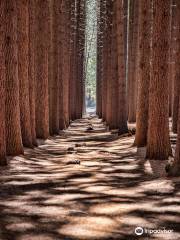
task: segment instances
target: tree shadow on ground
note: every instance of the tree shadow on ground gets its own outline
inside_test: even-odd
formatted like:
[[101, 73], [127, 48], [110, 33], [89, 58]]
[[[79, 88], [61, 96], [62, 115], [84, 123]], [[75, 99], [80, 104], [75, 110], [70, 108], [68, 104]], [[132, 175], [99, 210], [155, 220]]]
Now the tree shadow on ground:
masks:
[[[180, 194], [179, 187], [180, 183], [179, 178], [168, 179], [167, 177], [159, 178], [146, 170], [145, 161], [136, 157], [136, 149], [132, 147], [133, 137], [127, 137], [112, 139], [110, 134], [106, 132], [104, 134], [110, 138], [104, 138], [102, 133], [96, 133], [96, 139], [91, 138], [93, 133], [83, 133], [80, 140], [87, 145], [79, 147], [76, 147], [73, 133], [62, 138], [57, 136], [46, 141], [43, 146], [33, 149], [35, 150], [26, 149], [25, 156], [21, 156], [11, 159], [10, 165], [1, 169], [0, 182], [1, 182], [0, 199], [0, 239], [5, 240], [73, 240], [78, 239], [93, 240], [128, 239], [126, 240], [141, 239], [180, 239], [180, 229], [179, 225], [180, 219]], [[136, 236], [134, 230], [138, 226], [148, 229], [161, 229], [165, 228], [173, 231], [173, 233], [163, 234], [147, 234], [145, 233], [141, 236]], [[97, 129], [103, 127], [102, 122], [94, 118], [88, 121], [84, 119], [73, 123], [73, 127], [77, 131], [82, 131], [81, 124], [86, 127], [90, 121], [95, 122]], [[75, 147], [75, 151], [70, 155], [66, 149], [71, 146]], [[80, 165], [75, 162], [76, 158], [80, 161]], [[90, 136], [91, 141], [87, 140]]]

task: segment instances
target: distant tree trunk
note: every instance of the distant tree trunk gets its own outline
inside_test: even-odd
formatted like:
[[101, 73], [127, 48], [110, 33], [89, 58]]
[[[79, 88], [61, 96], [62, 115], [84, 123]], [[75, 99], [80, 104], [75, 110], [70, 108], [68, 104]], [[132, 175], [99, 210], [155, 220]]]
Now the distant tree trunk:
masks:
[[[180, 103], [179, 101], [178, 108], [178, 129], [177, 134], [178, 132], [177, 138], [177, 142], [176, 146], [175, 157], [174, 162], [169, 164], [166, 166], [166, 170], [168, 173], [168, 175], [175, 176], [180, 176]], [[176, 53], [176, 61], [175, 65], [176, 69], [176, 76], [178, 79], [179, 81], [180, 77], [180, 60], [179, 62], [180, 56], [180, 3], [178, 0], [177, 2], [177, 6], [176, 10], [177, 18], [177, 25], [176, 32], [177, 39], [176, 48], [177, 46]], [[180, 93], [180, 88], [179, 90], [179, 95]], [[180, 99], [179, 100], [180, 102]]]
[[35, 85], [36, 93], [36, 134], [38, 138], [46, 139], [49, 135], [49, 113], [48, 80], [48, 63], [49, 31], [49, 1], [47, 0], [37, 0], [36, 3], [36, 25], [37, 23], [36, 30], [37, 28], [36, 35], [36, 87]]
[[[117, 34], [122, 30], [120, 29], [124, 26], [119, 26], [118, 24], [116, 11], [118, 11], [118, 13], [122, 18], [123, 16], [120, 8], [120, 11], [119, 10], [117, 2], [118, 1], [114, 1], [112, 7], [112, 12], [110, 7], [110, 10], [112, 14], [112, 20], [111, 18], [112, 24], [111, 24], [110, 45], [111, 52], [110, 59], [110, 67], [109, 84], [110, 88], [109, 91], [110, 105], [108, 111], [110, 111], [110, 116], [108, 124], [109, 124], [110, 129], [117, 129], [121, 126], [119, 126], [117, 110], [119, 106], [118, 105], [119, 94], [118, 71], [119, 66], [118, 65], [118, 48], [117, 43], [118, 45], [118, 39]], [[123, 35], [121, 31], [121, 36], [125, 36]], [[119, 46], [122, 47], [123, 49], [123, 46]], [[123, 70], [122, 73], [123, 75]]]
[[63, 61], [64, 61], [64, 57], [63, 55], [65, 50], [63, 47], [65, 46], [67, 39], [65, 39], [66, 33], [66, 14], [65, 4], [66, 6], [65, 0], [63, 0], [61, 1], [60, 12], [60, 37], [59, 56], [59, 94], [59, 127], [60, 129], [64, 129], [66, 128], [64, 112], [64, 107], [65, 109], [64, 102], [64, 74], [64, 70], [67, 70], [67, 66], [68, 65], [64, 66]]
[[[110, 125], [112, 121], [112, 45], [112, 21], [113, 13], [112, 15], [113, 7], [113, 1], [111, 0], [107, 2], [107, 16], [106, 14], [107, 20], [107, 58], [107, 63], [106, 68], [107, 66], [106, 75], [106, 99], [106, 121], [108, 125]], [[109, 127], [112, 128], [112, 126]]]
[[169, 113], [168, 96], [169, 92], [168, 85], [168, 65], [169, 41], [170, 19], [170, 0], [152, 0], [153, 6], [153, 17], [152, 50], [152, 58], [151, 73], [149, 91], [149, 121], [148, 126], [147, 149], [147, 158], [152, 159], [160, 159], [158, 160], [168, 159], [170, 152], [169, 126]]
[[76, 85], [76, 102], [75, 106], [76, 118], [80, 118], [82, 117], [83, 103], [83, 83], [84, 83], [83, 79], [84, 73], [83, 75], [84, 67], [84, 60], [83, 62], [84, 55], [85, 31], [85, 15], [84, 13], [85, 9], [84, 0], [78, 0], [77, 3], [76, 8], [77, 12], [76, 16], [77, 18], [76, 41]]
[[103, 8], [101, 1], [99, 0], [97, 8], [98, 6], [97, 27], [97, 68], [96, 75], [97, 75], [96, 79], [97, 83], [96, 88], [96, 112], [97, 114], [101, 119], [102, 115], [102, 44], [101, 46], [102, 42], [103, 24], [103, 19], [102, 6]]
[[[169, 60], [169, 116], [172, 117], [173, 115], [173, 101], [174, 93], [173, 95], [174, 90], [174, 86], [175, 68], [175, 60], [176, 42], [176, 32], [177, 34], [176, 27], [177, 22], [176, 11], [176, 7], [177, 0], [171, 0], [171, 22], [170, 39], [170, 43]], [[177, 132], [177, 129], [176, 130]]]
[[118, 111], [117, 113], [118, 117], [118, 121], [119, 131], [121, 134], [126, 132], [128, 131], [127, 122], [127, 112], [126, 83], [126, 60], [124, 46], [125, 42], [124, 41], [124, 29], [125, 21], [126, 21], [123, 14], [124, 2], [124, 1], [115, 0], [117, 5], [116, 8], [116, 20], [117, 24], [116, 28], [117, 42], [117, 67], [118, 71], [117, 75], [118, 79], [118, 86], [117, 84], [118, 92]]
[[70, 66], [69, 49], [70, 41], [69, 34], [70, 36], [69, 27], [70, 29], [69, 22], [69, 1], [62, 0], [62, 5], [62, 49], [62, 82], [63, 88], [62, 86], [63, 96], [62, 100], [63, 108], [63, 120], [65, 129], [67, 126], [68, 128], [69, 122], [69, 83], [70, 71], [69, 64]]
[[35, 0], [31, 0], [29, 3], [29, 95], [30, 113], [31, 132], [32, 140], [32, 142], [34, 146], [37, 146], [36, 135], [36, 125], [35, 106], [35, 40], [36, 36], [35, 31], [36, 24], [35, 20]]
[[19, 90], [18, 71], [17, 38], [17, 1], [7, 0], [5, 2], [5, 49], [5, 55], [6, 77], [6, 85], [5, 83], [6, 93], [5, 107], [6, 113], [6, 150], [8, 155], [17, 155], [23, 153], [23, 148], [21, 134], [20, 118], [19, 97]]
[[179, 26], [179, 18], [178, 13], [179, 1], [176, 1], [176, 8], [174, 5], [174, 38], [173, 45], [174, 49], [173, 54], [173, 63], [174, 67], [172, 70], [172, 79], [174, 87], [173, 90], [173, 107], [172, 112], [173, 110], [172, 123], [172, 131], [175, 133], [177, 133], [178, 118], [178, 114], [180, 94], [180, 87], [179, 72], [179, 68], [177, 67], [179, 60], [179, 47], [178, 43], [179, 39], [180, 38], [178, 34], [179, 34], [178, 30]]
[[170, 40], [169, 57], [169, 117], [173, 116], [172, 115], [172, 97], [173, 81], [173, 63], [172, 65], [173, 55], [174, 48], [173, 43], [173, 30], [174, 32], [173, 27], [174, 27], [173, 24], [173, 10], [172, 3], [173, 5], [173, 0], [170, 0], [171, 4], [170, 9], [170, 37], [169, 41]]
[[[180, 105], [179, 103], [179, 107], [178, 122], [178, 134], [176, 148], [175, 157], [174, 166], [173, 175], [180, 175]], [[179, 13], [180, 15], [180, 10]]]
[[75, 110], [76, 94], [75, 79], [76, 71], [76, 64], [75, 66], [76, 60], [75, 54], [76, 52], [76, 39], [77, 33], [76, 29], [77, 27], [76, 14], [76, 10], [75, 12], [76, 6], [75, 1], [72, 1], [71, 4], [70, 21], [71, 22], [70, 26], [70, 35], [71, 39], [70, 48], [70, 70], [71, 68], [70, 77], [70, 85], [69, 90], [70, 94], [69, 103], [70, 119], [73, 120], [75, 119]]
[[106, 120], [106, 114], [107, 96], [107, 75], [108, 55], [108, 27], [107, 20], [108, 22], [107, 15], [107, 2], [103, 0], [101, 0], [102, 11], [103, 17], [103, 24], [104, 28], [102, 30], [102, 119], [105, 120]]
[[148, 119], [149, 88], [150, 74], [150, 58], [151, 24], [151, 1], [141, 0], [139, 3], [139, 42], [138, 46], [139, 56], [139, 63], [137, 71], [138, 73], [138, 83], [137, 81], [138, 87], [137, 109], [136, 120], [136, 128], [135, 145], [138, 147], [143, 147], [145, 146], [147, 141]]
[[1, 166], [7, 164], [6, 157], [6, 142], [5, 123], [5, 68], [4, 49], [4, 41], [5, 23], [5, 1], [7, 0], [4, 0], [0, 1], [0, 64], [0, 106], [1, 106], [0, 109], [0, 164]]
[[179, 105], [178, 121], [178, 129], [177, 134], [178, 132], [177, 138], [177, 142], [176, 146], [175, 157], [174, 162], [169, 164], [166, 166], [166, 170], [169, 176], [180, 176], [180, 103]]
[[59, 55], [60, 35], [59, 37], [60, 31], [60, 21], [61, 7], [62, 1], [60, 0], [53, 0], [52, 2], [51, 0], [49, 26], [50, 24], [49, 31], [49, 40], [50, 38], [49, 45], [49, 125], [50, 133], [51, 135], [60, 133], [59, 132], [59, 89], [59, 80], [60, 82], [59, 75], [59, 58], [61, 57], [61, 53], [59, 57]]
[[19, 0], [17, 1], [18, 13], [18, 66], [18, 73], [19, 83], [20, 95], [19, 93], [20, 99], [20, 109], [21, 125], [21, 129], [23, 145], [26, 147], [32, 147], [32, 138], [31, 131], [30, 114], [29, 93], [29, 84], [28, 73], [29, 61], [28, 57], [29, 45], [29, 14], [28, 9], [29, 7], [28, 0]]
[[129, 51], [128, 49], [129, 54], [128, 69], [128, 121], [131, 122], [135, 122], [136, 120], [136, 115], [137, 95], [137, 80], [136, 71], [137, 61], [137, 57], [138, 51], [137, 53], [138, 39], [138, 5], [140, 1], [138, 0], [131, 0], [130, 3], [130, 8], [129, 12], [130, 16], [129, 17]]
[[80, 101], [79, 112], [79, 116], [81, 119], [83, 112], [84, 105], [83, 107], [84, 99], [84, 95], [83, 97], [85, 86], [85, 61], [84, 63], [85, 55], [85, 31], [86, 19], [85, 4], [85, 0], [81, 0], [80, 3], [80, 20], [81, 18], [80, 25], [80, 37], [79, 35], [80, 41], [80, 47], [79, 51], [80, 63], [79, 73], [80, 81]]
[[128, 0], [123, 0], [123, 13], [124, 17], [123, 15], [124, 29], [124, 49], [125, 65], [125, 72], [126, 82], [127, 80], [127, 64], [128, 48]]

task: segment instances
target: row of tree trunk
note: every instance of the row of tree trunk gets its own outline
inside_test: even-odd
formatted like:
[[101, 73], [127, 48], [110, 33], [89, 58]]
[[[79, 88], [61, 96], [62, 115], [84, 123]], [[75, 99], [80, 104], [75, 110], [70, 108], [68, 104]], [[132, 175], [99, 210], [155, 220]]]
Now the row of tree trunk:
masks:
[[30, 147], [37, 146], [37, 138], [47, 139], [49, 135], [58, 134], [60, 130], [68, 126], [71, 119], [80, 118], [82, 114], [83, 82], [84, 75], [83, 70], [84, 38], [83, 25], [85, 21], [85, 9], [83, 0], [20, 0], [16, 1], [12, 0], [1, 0], [0, 5], [0, 104], [0, 165], [7, 164], [6, 155], [14, 155], [23, 154], [23, 147]]
[[98, 25], [98, 43], [97, 47], [98, 55], [97, 78], [97, 107], [98, 113], [107, 123], [112, 130], [118, 128], [120, 133], [124, 133], [128, 131], [127, 124], [127, 112], [126, 89], [126, 59], [125, 55], [126, 50], [126, 46], [124, 46], [124, 39], [125, 27], [127, 19], [124, 16], [124, 6], [122, 1], [109, 1], [101, 0], [99, 3], [99, 9], [100, 9]]
[[[176, 134], [178, 127], [178, 116], [180, 89], [179, 47], [180, 9], [180, 4], [178, 0], [128, 0], [114, 1], [100, 0], [100, 7], [98, 40], [99, 62], [97, 71], [98, 75], [97, 96], [98, 94], [97, 104], [98, 114], [109, 124], [110, 128], [118, 128], [120, 133], [127, 132], [127, 121], [132, 122], [136, 122], [136, 129], [135, 146], [140, 147], [147, 146], [147, 157], [151, 159], [167, 159], [171, 153], [171, 149], [169, 133], [169, 115], [172, 119], [173, 130]], [[128, 18], [125, 17], [128, 12]]]

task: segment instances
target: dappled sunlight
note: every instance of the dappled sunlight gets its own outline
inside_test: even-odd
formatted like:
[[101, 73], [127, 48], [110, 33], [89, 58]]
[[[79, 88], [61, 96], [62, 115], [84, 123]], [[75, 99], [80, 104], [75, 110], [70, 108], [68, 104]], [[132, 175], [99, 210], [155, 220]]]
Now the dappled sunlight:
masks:
[[[63, 132], [63, 138], [56, 136], [50, 139], [43, 145], [32, 150], [26, 149], [24, 156], [15, 157], [10, 160], [9, 166], [1, 169], [0, 218], [0, 224], [1, 228], [0, 239], [30, 240], [43, 239], [41, 240], [81, 239], [100, 239], [104, 240], [115, 239], [135, 239], [134, 229], [138, 226], [150, 228], [159, 228], [164, 227], [174, 230], [174, 235], [168, 235], [169, 239], [178, 239], [180, 235], [179, 229], [180, 211], [180, 205], [179, 178], [169, 179], [165, 177], [157, 178], [153, 171], [147, 171], [147, 165], [148, 161], [144, 161], [136, 157], [136, 148], [132, 147], [134, 136], [123, 137], [106, 131], [97, 133], [85, 133], [79, 120], [73, 123], [73, 127], [76, 131], [69, 136], [70, 128]], [[95, 118], [89, 120], [83, 119], [83, 127], [85, 130], [91, 120], [94, 130], [102, 128], [103, 123]], [[78, 145], [73, 135], [80, 129], [83, 133], [79, 135]], [[159, 239], [158, 236], [153, 235], [153, 239]]]

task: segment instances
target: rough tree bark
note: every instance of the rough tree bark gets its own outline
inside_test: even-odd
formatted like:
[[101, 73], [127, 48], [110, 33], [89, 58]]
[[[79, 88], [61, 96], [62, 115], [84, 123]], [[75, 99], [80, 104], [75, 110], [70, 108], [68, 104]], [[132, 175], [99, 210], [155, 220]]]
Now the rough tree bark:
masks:
[[129, 57], [128, 64], [128, 121], [131, 122], [135, 122], [136, 120], [136, 114], [137, 96], [137, 79], [136, 75], [137, 57], [138, 51], [137, 53], [138, 39], [138, 5], [140, 1], [138, 0], [130, 0], [129, 7], [129, 46], [128, 53]]
[[137, 73], [138, 75], [138, 93], [137, 102], [136, 125], [136, 131], [135, 142], [134, 144], [138, 147], [143, 147], [145, 146], [147, 141], [148, 119], [149, 88], [150, 74], [150, 58], [151, 24], [151, 1], [141, 0], [139, 3], [139, 32], [138, 30], [139, 40], [138, 48], [139, 54], [139, 61]]
[[75, 115], [76, 119], [82, 117], [83, 103], [83, 83], [84, 83], [83, 79], [84, 73], [83, 75], [84, 67], [84, 63], [83, 59], [84, 53], [84, 47], [85, 37], [84, 39], [85, 31], [85, 19], [84, 10], [85, 12], [84, 0], [78, 0], [76, 4], [76, 20], [77, 24], [76, 33], [76, 58], [75, 67], [76, 65], [75, 76], [76, 91], [75, 108]]
[[99, 0], [98, 3], [97, 8], [98, 6], [97, 25], [97, 69], [96, 73], [97, 75], [96, 96], [96, 112], [97, 114], [101, 119], [102, 115], [102, 41], [103, 23], [103, 13], [102, 8], [103, 6], [102, 1]]
[[118, 118], [119, 133], [122, 134], [128, 131], [127, 122], [127, 111], [126, 84], [126, 65], [124, 44], [124, 29], [125, 19], [123, 15], [124, 3], [124, 1], [122, 1], [116, 0], [116, 18], [117, 24], [116, 28], [117, 42], [117, 63], [118, 75], [117, 73], [118, 81], [118, 86], [117, 84], [118, 92], [118, 114], [117, 112]]
[[7, 0], [3, 0], [1, 1], [0, 2], [0, 107], [1, 105], [0, 110], [0, 165], [2, 166], [7, 164], [6, 155], [6, 143], [5, 124], [5, 68], [4, 49], [4, 42], [5, 20], [5, 1]]
[[36, 25], [35, 18], [35, 0], [30, 0], [29, 5], [29, 96], [30, 112], [31, 134], [32, 138], [32, 142], [34, 146], [37, 146], [36, 135], [36, 127], [35, 104], [35, 37], [36, 39], [35, 30]]
[[70, 43], [70, 70], [71, 68], [70, 77], [70, 82], [69, 93], [71, 97], [70, 96], [69, 102], [70, 120], [74, 120], [75, 118], [75, 111], [76, 93], [75, 81], [76, 71], [76, 60], [75, 56], [76, 52], [76, 39], [77, 33], [76, 29], [77, 27], [76, 10], [75, 11], [76, 7], [75, 1], [72, 1], [71, 3], [70, 20], [71, 24], [70, 33], [71, 42]]
[[111, 76], [112, 72], [112, 27], [113, 9], [113, 1], [111, 0], [107, 2], [107, 11], [106, 15], [107, 19], [107, 36], [106, 34], [107, 40], [107, 63], [106, 68], [107, 66], [106, 75], [106, 113], [105, 120], [109, 126], [112, 120], [112, 78], [111, 80], [112, 74]]
[[161, 160], [168, 159], [170, 152], [169, 126], [169, 112], [168, 97], [169, 93], [168, 84], [168, 71], [169, 41], [170, 19], [170, 0], [152, 0], [153, 8], [153, 16], [152, 49], [152, 56], [151, 73], [149, 91], [149, 120], [148, 125], [147, 148], [147, 158], [152, 159], [157, 159]]
[[59, 132], [59, 113], [60, 115], [59, 106], [60, 101], [59, 94], [59, 82], [61, 78], [61, 75], [59, 79], [60, 71], [59, 58], [61, 57], [61, 53], [59, 51], [60, 45], [59, 40], [60, 42], [60, 21], [61, 7], [62, 1], [60, 0], [54, 0], [51, 2], [50, 11], [50, 17], [49, 22], [50, 26], [49, 30], [50, 34], [49, 53], [49, 125], [50, 133], [51, 135], [60, 133]]
[[26, 147], [32, 147], [32, 138], [31, 131], [30, 114], [29, 93], [29, 81], [28, 76], [29, 60], [28, 56], [29, 50], [29, 7], [28, 0], [19, 0], [18, 2], [17, 0], [18, 14], [18, 47], [18, 71], [19, 85], [20, 107], [20, 108], [21, 129], [23, 145]]
[[177, 1], [175, 1], [176, 4], [173, 9], [174, 9], [174, 16], [173, 20], [174, 24], [174, 35], [173, 48], [174, 46], [173, 53], [173, 58], [172, 75], [171, 75], [173, 83], [173, 105], [172, 127], [172, 131], [175, 133], [177, 133], [178, 117], [179, 102], [180, 96], [179, 98], [180, 87], [180, 83], [178, 73], [179, 75], [179, 69], [176, 67], [179, 61], [179, 44], [179, 38], [180, 38], [178, 30], [179, 26], [179, 19], [178, 12], [179, 2]]
[[48, 48], [49, 44], [48, 42], [49, 38], [48, 33], [49, 35], [49, 0], [37, 0], [36, 3], [36, 58], [36, 78], [35, 83], [36, 83], [35, 87], [36, 91], [36, 134], [38, 138], [46, 139], [49, 135], [49, 111], [48, 88]]
[[102, 119], [105, 120], [106, 120], [106, 113], [107, 95], [107, 74], [108, 56], [108, 27], [107, 20], [108, 20], [106, 16], [107, 12], [107, 3], [105, 0], [101, 0], [101, 4], [102, 8], [101, 7], [103, 21], [102, 38]]
[[62, 100], [63, 110], [62, 115], [63, 113], [63, 123], [65, 128], [68, 127], [69, 123], [69, 87], [70, 70], [69, 65], [70, 67], [70, 63], [69, 52], [70, 54], [69, 48], [70, 44], [70, 40], [69, 35], [70, 37], [69, 27], [70, 29], [69, 22], [69, 14], [70, 16], [69, 10], [70, 2], [66, 0], [67, 1], [63, 0], [62, 3], [62, 29], [63, 27], [62, 32], [62, 86], [63, 96]]
[[17, 41], [17, 1], [7, 0], [5, 2], [5, 45], [4, 49], [5, 53], [5, 62], [6, 70], [5, 74], [6, 76], [6, 82], [5, 86], [6, 90], [5, 109], [6, 113], [6, 150], [8, 155], [14, 155], [23, 154], [23, 148], [21, 134], [20, 118], [19, 95], [19, 91], [18, 68], [18, 59], [17, 48], [18, 50]]
[[[178, 135], [177, 140], [176, 149], [174, 162], [168, 166], [167, 164], [166, 169], [169, 175], [178, 176], [180, 176], [180, 100], [179, 98], [178, 113], [179, 111], [178, 116], [178, 132], [177, 130]], [[179, 81], [180, 79], [180, 60], [179, 62], [180, 56], [180, 1], [177, 1], [177, 24], [177, 40], [176, 63], [175, 62], [176, 74], [175, 79]], [[178, 88], [179, 92], [178, 93], [180, 96], [180, 88]]]

